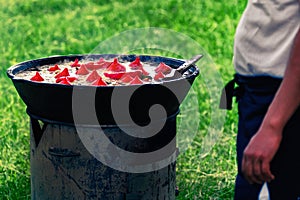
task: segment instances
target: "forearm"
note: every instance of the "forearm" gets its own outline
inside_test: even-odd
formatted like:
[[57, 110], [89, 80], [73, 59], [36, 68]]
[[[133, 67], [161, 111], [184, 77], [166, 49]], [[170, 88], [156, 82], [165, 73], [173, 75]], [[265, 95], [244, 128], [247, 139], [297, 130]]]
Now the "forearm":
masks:
[[295, 39], [293, 48], [291, 52], [290, 58], [284, 77], [282, 83], [277, 92], [273, 101], [270, 106], [263, 122], [262, 126], [270, 126], [278, 130], [282, 130], [287, 122], [293, 114], [300, 104], [300, 32], [298, 32]]

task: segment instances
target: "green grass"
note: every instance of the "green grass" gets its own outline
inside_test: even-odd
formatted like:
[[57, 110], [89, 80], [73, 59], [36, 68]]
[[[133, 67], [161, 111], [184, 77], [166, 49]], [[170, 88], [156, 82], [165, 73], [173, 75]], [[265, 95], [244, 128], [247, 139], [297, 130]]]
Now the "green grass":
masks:
[[[54, 55], [78, 54], [91, 52], [100, 42], [125, 31], [141, 28], [153, 27], [169, 29], [187, 36], [202, 46], [204, 50], [208, 52], [224, 82], [228, 81], [232, 76], [233, 72], [231, 60], [234, 32], [240, 16], [245, 5], [236, 0], [230, 1], [221, 0], [217, 1], [204, 0], [200, 1], [185, 0], [149, 1], [139, 0], [125, 1], [67, 0], [63, 1], [57, 0], [45, 1], [29, 0], [25, 1], [19, 0], [4, 1], [0, 0], [0, 56], [0, 107], [0, 199], [30, 199], [29, 130], [29, 120], [25, 112], [26, 107], [17, 94], [11, 82], [6, 75], [6, 69], [13, 64], [27, 60]], [[199, 108], [201, 114], [199, 128], [196, 136], [189, 149], [179, 157], [177, 164], [177, 183], [181, 191], [178, 199], [232, 199], [235, 174], [235, 159], [236, 109], [228, 113], [220, 135], [216, 135], [218, 140], [206, 157], [200, 157], [204, 137], [209, 134], [210, 120], [215, 107], [211, 107], [211, 101], [209, 93], [214, 88], [207, 88], [208, 83], [204, 81], [207, 74], [201, 74], [195, 83], [194, 87], [197, 91]], [[168, 52], [157, 51], [152, 49], [150, 53], [166, 55], [173, 55]]]

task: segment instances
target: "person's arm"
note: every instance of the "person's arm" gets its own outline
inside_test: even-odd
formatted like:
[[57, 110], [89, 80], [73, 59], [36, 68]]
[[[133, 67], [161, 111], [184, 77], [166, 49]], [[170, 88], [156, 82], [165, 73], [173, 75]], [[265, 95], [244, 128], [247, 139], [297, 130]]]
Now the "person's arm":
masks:
[[251, 140], [245, 150], [242, 163], [242, 170], [245, 177], [250, 183], [261, 183], [265, 181], [270, 181], [275, 178], [270, 169], [270, 163], [277, 151], [281, 142], [283, 129], [287, 122], [293, 114], [300, 104], [300, 30], [299, 30], [294, 41], [294, 45], [290, 57], [288, 65], [281, 84], [274, 98], [258, 131]]

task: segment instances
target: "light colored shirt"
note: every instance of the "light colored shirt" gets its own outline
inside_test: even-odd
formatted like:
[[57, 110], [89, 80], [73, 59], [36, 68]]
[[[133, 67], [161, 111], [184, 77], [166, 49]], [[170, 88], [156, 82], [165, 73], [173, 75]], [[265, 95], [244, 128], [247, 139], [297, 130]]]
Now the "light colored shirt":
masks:
[[298, 31], [300, 24], [300, 0], [248, 0], [247, 6], [242, 16], [236, 31], [234, 45], [234, 64], [236, 72], [242, 75], [250, 76], [267, 75], [275, 77], [283, 77], [288, 61], [290, 52], [292, 47], [295, 36]]

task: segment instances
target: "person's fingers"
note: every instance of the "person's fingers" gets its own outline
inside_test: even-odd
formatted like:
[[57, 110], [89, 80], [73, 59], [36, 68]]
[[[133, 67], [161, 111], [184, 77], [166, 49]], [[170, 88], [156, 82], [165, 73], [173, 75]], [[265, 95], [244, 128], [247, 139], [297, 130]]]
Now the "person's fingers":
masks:
[[256, 158], [253, 158], [252, 161], [253, 174], [252, 174], [251, 178], [253, 182], [260, 184], [264, 182], [264, 177], [261, 166], [263, 166], [260, 164], [262, 164], [261, 160]]
[[266, 161], [263, 161], [261, 165], [261, 170], [265, 181], [269, 182], [275, 178], [275, 177], [272, 173], [270, 169], [270, 162]]
[[[261, 184], [265, 181], [265, 177], [262, 170], [262, 163], [259, 159], [246, 155], [244, 155], [242, 162], [242, 172], [246, 180], [251, 184], [255, 183], [260, 184]], [[267, 175], [266, 177], [268, 177]]]
[[245, 179], [251, 184], [253, 184], [253, 181], [251, 177], [252, 175], [253, 169], [252, 171], [252, 166], [251, 162], [245, 154], [242, 161], [242, 172], [244, 176]]

